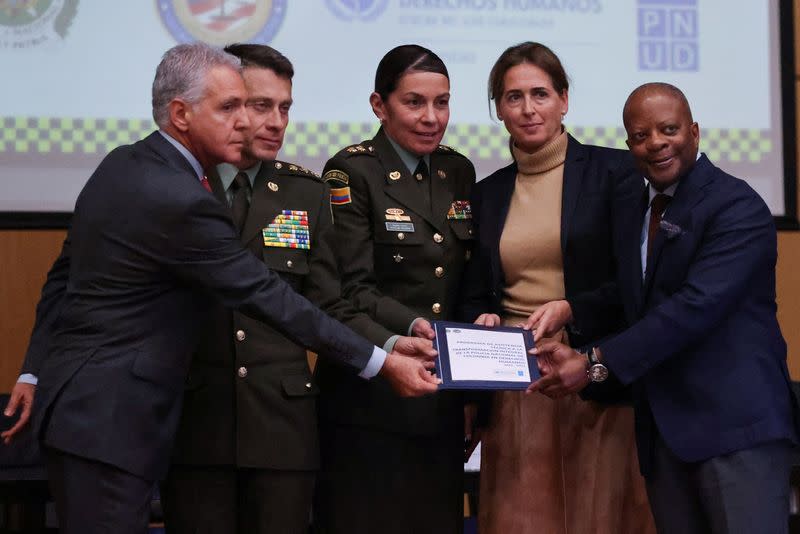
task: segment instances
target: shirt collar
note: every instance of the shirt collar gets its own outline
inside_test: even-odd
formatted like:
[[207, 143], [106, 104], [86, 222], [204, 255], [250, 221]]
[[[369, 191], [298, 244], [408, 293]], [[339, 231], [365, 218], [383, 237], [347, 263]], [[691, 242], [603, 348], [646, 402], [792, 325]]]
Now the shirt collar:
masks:
[[[396, 142], [388, 135], [385, 135], [410, 173], [413, 173], [416, 169], [420, 159], [420, 157], [411, 153]], [[429, 170], [430, 168], [430, 155], [427, 154], [421, 157], [425, 162]]]
[[205, 174], [200, 163], [194, 155], [182, 144], [164, 131], [159, 129], [159, 133], [171, 144], [175, 147], [178, 151], [190, 164], [194, 170], [199, 180], [202, 180]]
[[255, 179], [263, 163], [259, 160], [256, 164], [249, 168], [245, 169], [240, 169], [233, 165], [228, 163], [223, 163], [217, 166], [217, 170], [224, 189], [227, 191], [232, 183], [236, 175], [240, 172], [245, 172], [247, 175], [252, 189], [253, 188]]

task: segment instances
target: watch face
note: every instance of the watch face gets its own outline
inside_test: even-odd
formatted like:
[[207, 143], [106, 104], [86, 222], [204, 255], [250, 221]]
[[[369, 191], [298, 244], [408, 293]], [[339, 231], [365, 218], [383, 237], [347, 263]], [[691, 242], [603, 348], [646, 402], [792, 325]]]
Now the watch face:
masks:
[[608, 371], [607, 367], [601, 364], [594, 364], [589, 369], [589, 377], [592, 382], [601, 382], [605, 381], [608, 376]]

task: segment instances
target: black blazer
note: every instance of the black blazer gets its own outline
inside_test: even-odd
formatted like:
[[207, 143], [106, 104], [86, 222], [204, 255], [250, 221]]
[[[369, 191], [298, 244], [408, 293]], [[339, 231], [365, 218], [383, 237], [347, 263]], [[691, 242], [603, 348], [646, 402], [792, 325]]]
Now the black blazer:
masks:
[[[571, 344], [579, 346], [618, 330], [622, 325], [622, 311], [615, 284], [615, 264], [613, 250], [613, 213], [617, 205], [637, 199], [642, 185], [633, 178], [631, 161], [626, 151], [582, 144], [569, 136], [564, 172], [561, 213], [561, 240], [566, 298], [572, 309], [574, 320], [569, 330]], [[515, 162], [476, 184], [472, 196], [473, 227], [477, 240], [475, 253], [467, 266], [459, 314], [462, 320], [472, 322], [483, 312], [503, 314], [501, 302], [505, 283], [500, 260], [499, 245], [514, 188], [517, 172]]]
[[32, 428], [41, 431], [45, 444], [82, 457], [107, 463], [150, 480], [164, 476], [180, 412], [185, 377], [200, 334], [208, 325], [205, 315], [213, 297], [273, 326], [290, 339], [354, 369], [363, 368], [374, 350], [371, 344], [318, 310], [241, 246], [225, 206], [201, 186], [189, 162], [158, 132], [137, 143], [116, 149], [105, 158], [80, 193], [65, 247], [48, 277], [39, 307], [31, 345], [22, 370], [39, 376]]

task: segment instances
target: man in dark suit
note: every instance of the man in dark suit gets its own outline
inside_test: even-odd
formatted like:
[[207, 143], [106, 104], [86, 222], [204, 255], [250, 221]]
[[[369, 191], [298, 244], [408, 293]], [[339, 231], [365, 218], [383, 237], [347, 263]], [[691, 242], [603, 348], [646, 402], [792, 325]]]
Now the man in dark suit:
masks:
[[[227, 208], [205, 187], [204, 171], [223, 161], [238, 163], [249, 126], [245, 105], [247, 95], [236, 58], [203, 44], [179, 45], [166, 53], [157, 70], [153, 86], [153, 114], [160, 131], [133, 145], [117, 148], [103, 160], [78, 197], [69, 235], [44, 287], [23, 374], [39, 377], [31, 428], [41, 436], [62, 533], [141, 532], [146, 529], [152, 485], [166, 473], [190, 358], [209, 323], [206, 313], [213, 298], [272, 325], [290, 339], [348, 367], [366, 379], [380, 372], [405, 395], [436, 390], [435, 382], [420, 361], [381, 350], [318, 310], [242, 247]], [[30, 401], [30, 385], [17, 385], [9, 412]], [[208, 428], [209, 440], [217, 430]]]
[[[305, 349], [269, 326], [219, 305], [208, 310], [212, 320], [192, 361], [170, 472], [162, 488], [166, 525], [170, 533], [221, 532], [307, 534], [315, 475], [320, 465], [316, 407], [319, 391], [310, 371]], [[247, 109], [251, 126], [241, 162], [234, 165], [223, 163], [208, 177], [214, 194], [232, 210], [234, 222], [239, 218], [241, 243], [296, 290], [333, 316], [382, 347], [393, 334], [363, 314], [356, 313], [348, 301], [341, 298], [337, 264], [330, 241], [333, 230], [329, 188], [316, 175], [296, 165], [276, 160], [290, 117], [293, 66], [287, 58], [267, 45], [239, 44], [226, 47], [226, 51], [242, 59], [243, 75], [248, 94]], [[240, 194], [245, 194], [243, 214], [237, 211]]]
[[698, 152], [699, 130], [683, 93], [670, 84], [654, 83], [638, 87], [628, 98], [623, 113], [628, 145], [649, 185], [641, 203], [620, 214], [622, 231], [618, 237], [620, 291], [629, 327], [583, 355], [552, 341], [541, 342], [536, 350], [544, 377], [530, 387], [553, 397], [583, 388], [591, 380], [602, 380], [610, 368], [624, 384], [632, 384], [636, 410], [637, 444], [654, 516], [660, 532], [703, 533], [787, 532], [788, 526], [790, 451], [798, 436], [786, 360], [786, 346], [777, 323], [775, 296], [776, 231], [769, 209], [748, 184], [723, 172]]

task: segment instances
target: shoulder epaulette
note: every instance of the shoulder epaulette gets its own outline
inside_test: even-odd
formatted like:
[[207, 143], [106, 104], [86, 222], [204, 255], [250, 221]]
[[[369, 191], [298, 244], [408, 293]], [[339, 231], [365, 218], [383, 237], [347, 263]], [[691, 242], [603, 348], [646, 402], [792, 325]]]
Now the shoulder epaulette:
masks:
[[372, 145], [368, 142], [364, 142], [346, 147], [340, 152], [344, 153], [348, 157], [356, 155], [374, 155], [374, 149]]
[[276, 170], [282, 170], [294, 174], [311, 178], [320, 179], [320, 175], [304, 167], [294, 164], [275, 160], [274, 165]]
[[466, 157], [455, 149], [449, 146], [439, 144], [436, 150], [436, 153], [443, 154], [451, 154], [460, 156], [466, 158]]

